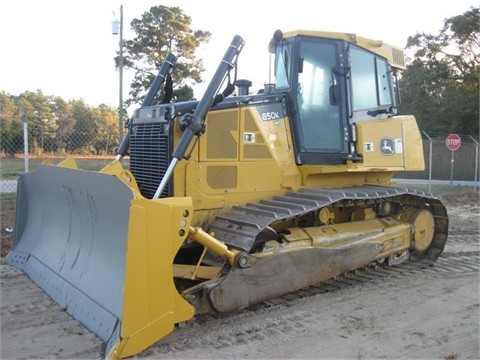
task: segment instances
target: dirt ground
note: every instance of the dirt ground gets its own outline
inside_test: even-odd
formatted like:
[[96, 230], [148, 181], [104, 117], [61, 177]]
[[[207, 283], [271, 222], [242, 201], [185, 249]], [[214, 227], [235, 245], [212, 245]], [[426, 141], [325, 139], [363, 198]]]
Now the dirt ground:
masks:
[[[477, 192], [442, 193], [450, 218], [449, 236], [445, 250], [434, 266], [426, 269], [397, 272], [363, 284], [343, 287], [335, 291], [304, 296], [296, 295], [293, 299], [241, 311], [219, 317], [200, 316], [181, 327], [145, 351], [132, 358], [137, 359], [480, 359], [480, 206]], [[100, 359], [104, 357], [104, 344], [54, 303], [22, 273], [1, 262], [1, 342], [0, 359]]]

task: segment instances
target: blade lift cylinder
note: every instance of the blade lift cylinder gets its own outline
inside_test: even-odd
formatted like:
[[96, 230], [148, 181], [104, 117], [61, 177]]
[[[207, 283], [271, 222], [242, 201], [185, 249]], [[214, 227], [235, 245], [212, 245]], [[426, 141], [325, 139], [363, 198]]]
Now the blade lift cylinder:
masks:
[[186, 151], [190, 145], [194, 136], [201, 136], [204, 131], [204, 122], [207, 114], [215, 100], [215, 96], [230, 70], [235, 66], [236, 60], [244, 45], [244, 41], [241, 36], [235, 35], [206, 90], [202, 98], [196, 108], [193, 114], [185, 114], [181, 121], [186, 127], [183, 134], [172, 155], [172, 159], [159, 185], [153, 198], [158, 199], [162, 193], [168, 182], [178, 161], [184, 158]]

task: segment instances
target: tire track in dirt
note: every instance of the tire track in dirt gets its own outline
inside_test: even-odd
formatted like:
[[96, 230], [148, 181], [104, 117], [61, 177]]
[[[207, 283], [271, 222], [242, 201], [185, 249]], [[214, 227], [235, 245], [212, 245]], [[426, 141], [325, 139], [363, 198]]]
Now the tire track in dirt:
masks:
[[[193, 321], [180, 327], [172, 334], [163, 339], [152, 349], [148, 349], [138, 357], [148, 357], [154, 354], [170, 354], [180, 351], [194, 351], [198, 348], [228, 351], [230, 347], [271, 339], [280, 340], [302, 335], [313, 324], [320, 323], [325, 314], [321, 312], [317, 314], [310, 311], [296, 311], [290, 315], [288, 309], [295, 307], [305, 301], [322, 303], [326, 296], [350, 296], [367, 291], [365, 286], [370, 287], [392, 282], [391, 286], [395, 286], [395, 281], [410, 281], [415, 277], [446, 277], [453, 278], [468, 274], [478, 274], [480, 267], [480, 254], [476, 252], [457, 254], [446, 253], [439, 258], [435, 264], [421, 269], [404, 266], [364, 272], [355, 277], [349, 275], [329, 281], [271, 300], [236, 313], [216, 316], [199, 316]], [[2, 265], [2, 303], [1, 307], [2, 327], [2, 339], [7, 342], [22, 339], [15, 350], [15, 357], [41, 357], [39, 352], [45, 347], [45, 354], [51, 354], [51, 346], [58, 346], [57, 356], [62, 357], [102, 357], [103, 343], [51, 300], [43, 291], [30, 282], [27, 276], [6, 265]], [[366, 329], [373, 320], [346, 314], [331, 314], [343, 322], [349, 322], [344, 331]], [[62, 337], [87, 338], [87, 348], [79, 341], [77, 346], [69, 347], [68, 351], [61, 346]], [[8, 297], [16, 297], [12, 293], [13, 288], [23, 295], [14, 302]], [[2, 352], [2, 357], [10, 358], [12, 354]], [[35, 345], [34, 353], [29, 351], [31, 345]], [[202, 329], [210, 329], [207, 337]], [[61, 336], [57, 337], [58, 329], [61, 329]], [[390, 325], [399, 327], [395, 322]], [[250, 319], [256, 319], [252, 325]], [[248, 325], [232, 325], [244, 323]], [[95, 344], [92, 348], [91, 341]]]
[[[247, 359], [270, 358], [393, 358], [479, 358], [478, 325], [480, 307], [478, 295], [480, 259], [478, 232], [478, 207], [451, 211], [451, 232], [444, 252], [434, 265], [421, 269], [372, 271], [356, 277], [347, 276], [287, 295], [235, 313], [216, 316], [199, 316], [176, 330], [145, 351], [134, 357], [155, 359], [170, 358], [242, 358]], [[2, 331], [0, 359], [49, 358], [104, 359], [104, 344], [52, 301], [20, 271], [2, 263], [0, 265], [0, 284], [2, 288], [0, 310]], [[430, 322], [436, 320], [441, 325], [434, 329]]]
[[[326, 299], [329, 303], [333, 297], [349, 298], [360, 297], [377, 287], [408, 287], [409, 283], [415, 283], [412, 279], [421, 278], [433, 281], [447, 278], [454, 279], [465, 275], [478, 277], [480, 256], [477, 251], [456, 257], [454, 255], [439, 259], [433, 266], [419, 268], [408, 266], [382, 269], [357, 276], [364, 280], [354, 285], [355, 277], [333, 280], [260, 304], [236, 313], [216, 316], [198, 316], [194, 321], [179, 329], [153, 347], [140, 354], [139, 358], [154, 358], [161, 355], [168, 358], [178, 352], [186, 352], [185, 356], [199, 348], [203, 352], [224, 350], [226, 354], [234, 347], [252, 344], [260, 341], [290, 341], [314, 328], [316, 332], [329, 332], [328, 326], [322, 329], [320, 324], [325, 317], [325, 311], [313, 312], [309, 310], [302, 311], [297, 308], [306, 303], [319, 308]], [[391, 333], [384, 335], [375, 329], [378, 313], [364, 314], [362, 307], [357, 307], [347, 314], [333, 310], [328, 314], [344, 326], [338, 329], [343, 331], [346, 337], [359, 332], [365, 332], [388, 342]], [[411, 342], [410, 347], [406, 349], [406, 353], [414, 357], [420, 346], [415, 340], [432, 342], [432, 345], [441, 345], [442, 340], [437, 337], [431, 337], [423, 331], [412, 331], [410, 323], [402, 324], [403, 316], [395, 317], [387, 313], [382, 316], [382, 327], [396, 328], [407, 339]], [[450, 288], [440, 289], [438, 294], [443, 297], [455, 291]], [[395, 294], [390, 301], [398, 300], [399, 295]], [[295, 313], [290, 313], [289, 308], [295, 308]], [[374, 353], [375, 346], [371, 349]]]
[[1, 324], [1, 347], [0, 358], [5, 359], [50, 358], [81, 359], [98, 359], [103, 358], [103, 342], [84, 327], [53, 301], [22, 272], [5, 264], [0, 264], [0, 285], [2, 289], [0, 296], [1, 304], [0, 308]]

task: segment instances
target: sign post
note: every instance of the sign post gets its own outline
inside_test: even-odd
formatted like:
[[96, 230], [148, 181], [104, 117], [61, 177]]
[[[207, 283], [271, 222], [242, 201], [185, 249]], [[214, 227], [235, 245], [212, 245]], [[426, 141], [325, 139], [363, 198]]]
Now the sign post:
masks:
[[459, 135], [455, 134], [451, 134], [449, 135], [448, 135], [445, 141], [446, 146], [450, 151], [451, 149], [451, 164], [450, 181], [450, 185], [453, 185], [453, 178], [454, 158], [454, 151], [458, 150], [460, 148], [461, 144], [461, 139]]

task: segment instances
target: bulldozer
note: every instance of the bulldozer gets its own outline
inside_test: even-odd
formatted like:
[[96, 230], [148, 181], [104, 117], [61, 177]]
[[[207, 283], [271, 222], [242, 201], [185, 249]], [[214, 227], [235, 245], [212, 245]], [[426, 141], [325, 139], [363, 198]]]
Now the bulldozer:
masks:
[[21, 269], [58, 304], [105, 342], [105, 358], [126, 358], [142, 352], [197, 315], [234, 312], [375, 264], [390, 266], [415, 261], [434, 263], [444, 249], [448, 232], [448, 214], [440, 198], [426, 192], [398, 186], [394, 180], [396, 172], [421, 171], [425, 168], [421, 135], [414, 115], [399, 115], [398, 74], [406, 68], [403, 50], [379, 40], [372, 40], [349, 33], [302, 30], [284, 32], [276, 30], [268, 44], [274, 79], [252, 94], [252, 81], [237, 78], [238, 60], [246, 41], [235, 34], [200, 100], [172, 102], [172, 75], [177, 60], [174, 54], [168, 54], [144, 100], [126, 123], [126, 133], [113, 160], [100, 171], [82, 170], [71, 157], [55, 165], [40, 165], [35, 171], [19, 176], [14, 244], [6, 263]]

